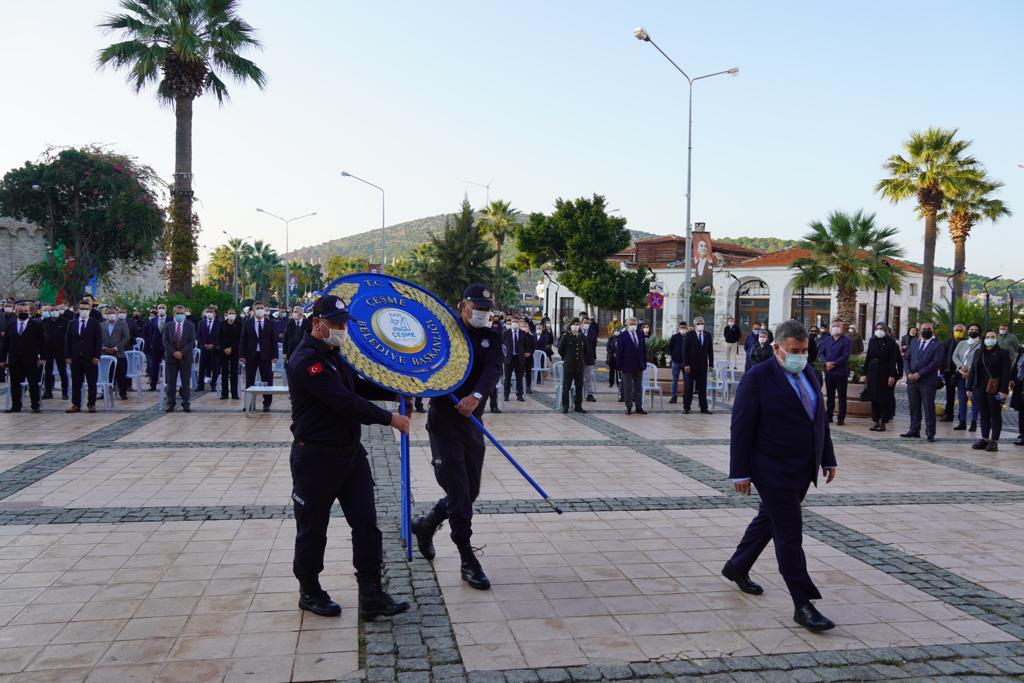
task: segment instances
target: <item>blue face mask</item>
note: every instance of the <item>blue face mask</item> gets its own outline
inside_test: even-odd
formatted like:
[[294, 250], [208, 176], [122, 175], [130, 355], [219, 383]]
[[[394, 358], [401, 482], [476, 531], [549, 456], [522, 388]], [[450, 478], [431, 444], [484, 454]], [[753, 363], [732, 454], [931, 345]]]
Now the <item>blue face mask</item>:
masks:
[[801, 373], [806, 366], [807, 362], [807, 357], [805, 354], [795, 353], [786, 353], [783, 365], [786, 371], [795, 374]]
[[183, 314], [176, 314], [175, 313], [174, 318], [177, 323], [183, 323], [185, 320], [185, 315]]

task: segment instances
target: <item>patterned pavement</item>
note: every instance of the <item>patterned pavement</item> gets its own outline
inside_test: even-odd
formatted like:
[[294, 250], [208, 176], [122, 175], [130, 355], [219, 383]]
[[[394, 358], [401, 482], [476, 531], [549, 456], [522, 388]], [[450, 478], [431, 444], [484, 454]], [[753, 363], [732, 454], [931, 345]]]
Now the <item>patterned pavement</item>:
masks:
[[[611, 393], [601, 393], [585, 415], [555, 413], [548, 385], [484, 420], [567, 512], [555, 516], [494, 449], [489, 449], [474, 536], [495, 589], [475, 592], [460, 582], [456, 552], [442, 530], [433, 566], [417, 556], [407, 564], [398, 540], [398, 446], [392, 431], [374, 427], [363, 432], [377, 481], [378, 512], [385, 537], [388, 590], [413, 602], [413, 610], [392, 620], [362, 623], [355, 616], [350, 543], [339, 512], [332, 526], [323, 583], [345, 609], [338, 620], [298, 612], [290, 561], [293, 533], [289, 497], [287, 400], [276, 400], [273, 412], [245, 418], [238, 404], [203, 394], [190, 415], [159, 413], [149, 392], [94, 415], [64, 416], [62, 403], [44, 403], [44, 415], [0, 415], [0, 572], [0, 681], [531, 681], [676, 680], [751, 681], [1019, 679], [1024, 673], [1024, 454], [1005, 437], [998, 455], [969, 450], [971, 436], [942, 423], [937, 444], [898, 439], [899, 426], [879, 436], [858, 419], [834, 431], [841, 471], [836, 483], [810, 493], [804, 509], [808, 566], [825, 594], [818, 607], [837, 622], [836, 630], [817, 636], [797, 627], [770, 548], [752, 572], [767, 592], [756, 598], [738, 592], [718, 574], [757, 502], [734, 494], [726, 477], [729, 417], [721, 405], [713, 416], [683, 415], [677, 404], [627, 418]], [[421, 510], [440, 494], [429, 465], [424, 419], [415, 420], [412, 441], [414, 498]]]

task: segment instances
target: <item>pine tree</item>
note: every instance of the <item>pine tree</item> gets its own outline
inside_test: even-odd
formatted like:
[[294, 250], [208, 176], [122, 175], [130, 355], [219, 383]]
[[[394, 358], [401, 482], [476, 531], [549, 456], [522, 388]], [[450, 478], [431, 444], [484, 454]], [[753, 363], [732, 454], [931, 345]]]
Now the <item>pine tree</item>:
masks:
[[496, 252], [475, 220], [474, 211], [465, 197], [459, 213], [446, 219], [445, 228], [441, 235], [432, 235], [429, 244], [429, 258], [422, 274], [422, 283], [431, 292], [453, 307], [461, 300], [465, 286], [476, 282], [492, 285], [493, 271], [489, 264]]

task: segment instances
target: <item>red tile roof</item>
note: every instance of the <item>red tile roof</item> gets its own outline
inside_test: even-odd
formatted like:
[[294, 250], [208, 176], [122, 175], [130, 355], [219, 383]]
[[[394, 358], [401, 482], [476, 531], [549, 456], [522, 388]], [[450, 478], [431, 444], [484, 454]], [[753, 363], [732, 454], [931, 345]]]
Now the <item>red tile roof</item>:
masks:
[[[793, 247], [770, 253], [730, 266], [732, 268], [790, 267], [797, 259], [809, 257], [812, 253], [807, 249], [800, 247]], [[896, 259], [889, 259], [893, 264], [902, 267], [905, 272], [918, 273], [922, 272], [919, 267]], [[863, 251], [865, 257], [869, 254]]]

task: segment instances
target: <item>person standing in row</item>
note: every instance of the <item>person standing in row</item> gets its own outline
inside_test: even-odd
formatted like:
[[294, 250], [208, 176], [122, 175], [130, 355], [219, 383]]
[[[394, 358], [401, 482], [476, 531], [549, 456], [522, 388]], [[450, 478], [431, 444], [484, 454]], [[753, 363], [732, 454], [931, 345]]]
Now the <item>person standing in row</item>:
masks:
[[229, 308], [226, 312], [225, 321], [220, 325], [217, 346], [219, 353], [219, 369], [221, 377], [221, 400], [227, 400], [230, 392], [230, 399], [239, 399], [238, 387], [239, 365], [239, 345], [243, 323], [238, 321], [235, 309]]
[[81, 397], [83, 380], [87, 383], [88, 391], [87, 409], [91, 413], [95, 412], [95, 404], [97, 392], [98, 367], [102, 350], [102, 334], [99, 323], [91, 317], [91, 303], [83, 298], [78, 307], [79, 315], [78, 319], [70, 321], [67, 326], [64, 357], [70, 367], [72, 380], [71, 393], [72, 406], [65, 412], [76, 413], [81, 412]]
[[984, 348], [975, 355], [973, 365], [967, 381], [969, 395], [973, 403], [978, 404], [981, 421], [981, 438], [972, 445], [972, 449], [998, 452], [998, 443], [1002, 428], [1002, 407], [1009, 391], [1009, 384], [1014, 369], [1009, 352], [998, 345], [999, 340], [994, 330], [986, 330], [983, 342]]
[[283, 347], [284, 361], [287, 365], [288, 360], [310, 327], [305, 316], [302, 306], [297, 305], [293, 307], [292, 318], [288, 323], [284, 336]]
[[954, 362], [953, 357], [958, 345], [966, 336], [966, 327], [962, 324], [958, 323], [953, 326], [953, 334], [943, 344], [943, 355], [942, 372], [946, 393], [942, 422], [955, 422], [954, 413], [959, 375], [959, 369]]
[[217, 379], [219, 372], [219, 341], [221, 322], [213, 308], [209, 308], [203, 312], [203, 316], [199, 323], [199, 327], [197, 335], [197, 342], [200, 349], [200, 355], [198, 375], [197, 390], [201, 392], [205, 390], [205, 384], [208, 378], [211, 393], [215, 392]]
[[919, 325], [919, 338], [911, 342], [908, 349], [905, 367], [910, 415], [910, 426], [907, 432], [899, 435], [904, 438], [920, 438], [920, 429], [923, 415], [927, 440], [934, 443], [936, 429], [935, 396], [939, 379], [938, 374], [942, 361], [942, 351], [940, 343], [934, 339], [934, 330], [931, 322], [924, 322]]
[[167, 322], [166, 304], [158, 304], [154, 314], [151, 310], [150, 319], [143, 328], [144, 350], [147, 357], [147, 367], [150, 386], [150, 391], [156, 391], [160, 372], [160, 365], [164, 358], [163, 337], [163, 330]]
[[[253, 304], [254, 318], [243, 323], [239, 345], [241, 356], [245, 360], [246, 388], [255, 386], [257, 373], [266, 386], [272, 386], [274, 382], [273, 365], [278, 357], [277, 337], [272, 320], [266, 320], [266, 306], [261, 301]], [[269, 412], [272, 401], [272, 394], [263, 394], [263, 412]]]
[[561, 409], [563, 413], [567, 413], [569, 409], [569, 391], [572, 384], [574, 399], [573, 403], [575, 412], [582, 413], [587, 412], [582, 408], [583, 397], [586, 345], [586, 338], [582, 330], [579, 320], [574, 319], [570, 322], [568, 331], [564, 333], [559, 340], [558, 351], [563, 363], [562, 368], [563, 375], [562, 380]]
[[748, 357], [749, 367], [753, 367], [772, 358], [775, 352], [774, 351], [772, 345], [769, 341], [767, 330], [762, 329], [757, 334], [757, 342], [754, 347], [750, 350]]
[[45, 389], [42, 399], [52, 399], [55, 381], [54, 376], [55, 370], [60, 378], [62, 400], [68, 400], [69, 385], [68, 370], [65, 360], [64, 348], [68, 319], [57, 310], [49, 306], [43, 306], [43, 314], [42, 327], [44, 338], [44, 383]]
[[38, 321], [30, 320], [28, 301], [21, 301], [16, 304], [14, 315], [9, 317], [3, 337], [0, 341], [0, 367], [9, 370], [10, 392], [11, 405], [7, 412], [16, 413], [22, 411], [22, 381], [27, 382], [30, 400], [30, 408], [33, 413], [40, 413], [40, 375], [42, 367], [45, 363], [43, 356], [45, 347], [42, 326]]
[[1010, 358], [1015, 360], [1021, 347], [1019, 339], [1014, 333], [1010, 332], [1008, 324], [1001, 322], [998, 326], [998, 346], [1006, 351], [1010, 354]]
[[1024, 348], [1018, 354], [1015, 364], [1010, 388], [1012, 392], [1011, 407], [1017, 410], [1018, 416], [1018, 437], [1014, 443], [1016, 446], [1024, 446]]
[[597, 323], [586, 316], [581, 316], [580, 322], [582, 331], [586, 339], [585, 354], [584, 385], [587, 402], [596, 402], [595, 394], [596, 390], [595, 383], [595, 373], [597, 353], [598, 329]]
[[686, 364], [686, 343], [688, 330], [686, 321], [680, 321], [678, 325], [678, 331], [671, 336], [668, 345], [668, 352], [671, 362], [671, 374], [672, 378], [670, 404], [676, 404], [678, 400], [678, 382], [680, 374], [684, 374], [684, 395], [690, 379], [682, 372]]
[[838, 412], [836, 424], [840, 426], [844, 425], [847, 408], [847, 393], [849, 374], [849, 360], [852, 350], [851, 338], [843, 333], [844, 324], [840, 319], [834, 319], [830, 328], [831, 336], [825, 337], [819, 346], [819, 358], [824, 362], [827, 403], [826, 408], [827, 419], [831, 424], [836, 406], [836, 400], [838, 394]]
[[880, 322], [875, 325], [873, 337], [869, 342], [865, 362], [866, 392], [871, 404], [873, 424], [869, 431], [884, 431], [890, 403], [894, 399], [893, 392], [899, 374], [897, 359], [900, 354], [897, 342], [889, 334], [885, 324]]
[[[967, 416], [968, 392], [968, 377], [977, 353], [982, 348], [980, 326], [972, 323], [967, 327], [967, 338], [958, 343], [953, 354], [953, 363], [957, 368], [959, 375], [957, 379], [957, 390], [959, 402], [958, 414], [959, 422], [953, 429], [960, 431], [968, 429], [966, 420]], [[971, 400], [971, 411], [970, 432], [976, 432], [979, 410], [979, 403]]]
[[115, 374], [115, 381], [119, 395], [122, 400], [127, 399], [127, 388], [128, 384], [125, 352], [133, 342], [126, 322], [118, 320], [116, 309], [108, 306], [105, 316], [106, 320], [101, 324], [102, 354], [116, 358]]
[[726, 358], [729, 363], [730, 367], [735, 367], [740, 353], [739, 343], [741, 335], [740, 329], [735, 323], [735, 318], [729, 317], [723, 330], [723, 338], [727, 346]]
[[511, 383], [514, 376], [516, 397], [517, 401], [524, 402], [524, 375], [528, 369], [528, 363], [533, 353], [533, 338], [530, 334], [528, 324], [524, 322], [514, 322], [504, 333], [504, 344], [507, 354], [505, 362], [504, 385], [504, 401], [508, 401], [512, 387]]
[[[550, 330], [548, 321], [544, 318], [539, 326], [536, 327], [533, 333], [535, 350], [539, 350], [544, 353], [543, 364], [542, 368], [550, 369], [551, 365], [552, 348], [554, 341], [552, 334]], [[542, 384], [543, 373], [537, 374], [537, 385]]]
[[684, 396], [684, 413], [689, 414], [691, 409], [694, 390], [696, 390], [701, 414], [711, 414], [707, 401], [707, 383], [709, 369], [714, 369], [714, 360], [712, 336], [705, 331], [705, 320], [699, 316], [694, 318], [694, 329], [688, 333], [685, 349], [685, 363], [684, 370], [687, 380]]
[[635, 404], [637, 414], [647, 414], [643, 407], [643, 394], [642, 383], [643, 373], [646, 368], [646, 345], [642, 331], [638, 329], [636, 318], [627, 318], [627, 328], [617, 339], [617, 358], [622, 374], [622, 388], [627, 416], [631, 414]]
[[176, 305], [173, 310], [173, 320], [165, 324], [162, 336], [162, 343], [164, 351], [165, 403], [165, 411], [171, 413], [175, 410], [177, 392], [179, 381], [182, 409], [186, 413], [190, 412], [191, 374], [193, 359], [193, 351], [196, 347], [196, 329], [192, 322], [187, 319], [184, 306]]

